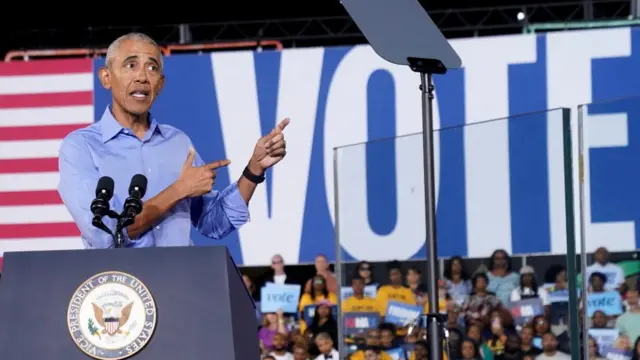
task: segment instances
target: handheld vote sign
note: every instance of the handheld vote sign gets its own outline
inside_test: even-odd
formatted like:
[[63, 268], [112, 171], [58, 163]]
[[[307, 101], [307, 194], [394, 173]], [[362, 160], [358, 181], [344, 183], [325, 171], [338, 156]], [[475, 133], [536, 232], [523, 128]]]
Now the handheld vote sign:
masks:
[[373, 328], [377, 328], [379, 324], [379, 314], [372, 312], [351, 312], [347, 313], [343, 313], [343, 327], [345, 335], [354, 335], [366, 332], [369, 329]]
[[588, 294], [587, 299], [587, 312], [589, 317], [592, 317], [595, 311], [599, 310], [610, 316], [619, 315], [623, 312], [622, 301], [619, 293], [615, 291], [607, 291], [609, 292], [597, 293], [592, 293]]
[[261, 289], [261, 300], [260, 304], [262, 313], [276, 312], [280, 309], [285, 313], [296, 313], [301, 289], [301, 285], [283, 285], [269, 284]]
[[405, 326], [416, 321], [422, 313], [423, 307], [416, 305], [411, 305], [395, 301], [389, 301], [387, 307], [385, 317], [385, 322], [390, 323], [401, 326]]
[[531, 298], [513, 302], [510, 305], [510, 310], [516, 324], [521, 326], [525, 324], [536, 316], [544, 313], [543, 306], [540, 298]]

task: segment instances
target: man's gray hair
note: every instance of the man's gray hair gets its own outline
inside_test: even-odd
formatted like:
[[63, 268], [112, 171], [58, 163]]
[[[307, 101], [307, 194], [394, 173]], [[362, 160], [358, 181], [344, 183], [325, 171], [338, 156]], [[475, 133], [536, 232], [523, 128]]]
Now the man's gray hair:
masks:
[[[111, 65], [116, 55], [117, 50], [123, 42], [130, 40], [137, 40], [142, 41], [159, 48], [157, 42], [147, 35], [142, 33], [132, 32], [121, 36], [112, 42], [109, 46], [107, 50], [106, 57], [106, 63], [107, 67], [111, 67]], [[160, 62], [160, 67], [163, 68], [163, 62], [162, 55], [160, 55], [160, 59], [157, 60]]]

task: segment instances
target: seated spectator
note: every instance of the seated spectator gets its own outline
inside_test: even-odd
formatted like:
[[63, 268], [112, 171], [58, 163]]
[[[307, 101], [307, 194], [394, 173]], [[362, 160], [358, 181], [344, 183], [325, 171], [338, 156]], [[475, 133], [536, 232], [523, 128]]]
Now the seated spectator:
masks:
[[305, 293], [308, 293], [312, 291], [313, 285], [312, 283], [317, 276], [322, 276], [325, 280], [328, 291], [331, 293], [337, 294], [339, 290], [337, 280], [330, 268], [329, 262], [326, 256], [322, 254], [316, 255], [315, 262], [316, 276], [313, 278], [308, 280], [305, 285], [304, 290]]
[[589, 355], [589, 360], [603, 360], [606, 358], [603, 358], [600, 354], [599, 348], [597, 343], [593, 337], [589, 336], [588, 343], [589, 349], [588, 347]]
[[316, 275], [313, 279], [313, 287], [311, 292], [302, 294], [299, 304], [300, 318], [300, 324], [301, 332], [305, 332], [307, 325], [304, 319], [304, 311], [307, 306], [316, 305], [320, 302], [327, 301], [334, 306], [337, 302], [337, 297], [335, 293], [329, 292], [324, 277], [320, 275]]
[[531, 322], [534, 332], [534, 344], [537, 338], [540, 344], [542, 343], [542, 339], [544, 334], [550, 331], [550, 325], [547, 319], [543, 315], [538, 315], [533, 318]]
[[296, 360], [307, 360], [309, 359], [308, 346], [306, 343], [296, 343], [293, 347], [293, 359]]
[[517, 333], [509, 333], [506, 337], [505, 343], [504, 350], [500, 355], [496, 355], [495, 360], [520, 360], [524, 356], [523, 352], [521, 348], [521, 340]]
[[462, 341], [461, 346], [461, 353], [460, 360], [483, 360], [479, 350], [478, 346], [474, 340], [467, 338]]
[[462, 332], [457, 329], [450, 329], [448, 333], [448, 341], [445, 343], [448, 344], [447, 350], [448, 354], [451, 359], [459, 359], [461, 356], [461, 351], [462, 341], [464, 337]]
[[472, 279], [473, 291], [468, 298], [463, 307], [463, 314], [466, 325], [475, 324], [479, 325], [481, 329], [489, 325], [490, 320], [489, 317], [492, 311], [501, 307], [501, 302], [494, 294], [488, 291], [487, 287], [489, 279], [484, 273], [477, 273]]
[[269, 282], [279, 285], [290, 284], [300, 284], [300, 281], [297, 280], [293, 274], [287, 274], [285, 270], [285, 264], [283, 259], [281, 255], [277, 254], [271, 257], [271, 262], [270, 271], [264, 279], [265, 284]]
[[327, 300], [323, 300], [317, 303], [317, 307], [312, 321], [309, 325], [309, 330], [313, 338], [317, 337], [321, 332], [331, 337], [333, 344], [338, 344], [338, 325], [332, 313], [332, 304]]
[[288, 333], [285, 324], [282, 312], [280, 311], [277, 313], [269, 313], [263, 314], [263, 319], [262, 326], [258, 333], [259, 338], [261, 347], [263, 349], [263, 353], [267, 353], [273, 350], [274, 343], [273, 342], [275, 337], [278, 333], [282, 334], [286, 336]]
[[346, 313], [361, 312], [380, 312], [376, 300], [365, 295], [365, 280], [358, 276], [357, 276], [352, 279], [352, 287], [353, 295], [343, 300], [342, 305], [342, 312]]
[[562, 352], [558, 351], [558, 342], [555, 335], [549, 331], [543, 335], [542, 339], [543, 353], [537, 356], [536, 360], [570, 360], [571, 358], [570, 356]]
[[610, 322], [610, 317], [600, 310], [596, 310], [593, 314], [589, 328], [596, 329], [604, 329], [611, 328], [615, 325]]
[[490, 331], [487, 337], [487, 341], [486, 342], [488, 346], [492, 351], [494, 355], [501, 355], [504, 353], [507, 340], [509, 334], [515, 333], [515, 329], [513, 325], [513, 320], [509, 312], [501, 309], [495, 309], [491, 314]]
[[628, 290], [626, 294], [627, 302], [629, 306], [629, 310], [618, 317], [616, 323], [616, 327], [621, 333], [634, 341], [640, 337], [640, 304], [637, 290]]
[[[416, 342], [414, 349], [411, 355], [409, 360], [428, 360], [428, 345], [425, 341], [421, 340], [421, 341]], [[448, 358], [447, 354], [445, 352], [443, 355], [443, 360], [447, 360]]]
[[520, 334], [521, 342], [520, 346], [523, 352], [523, 356], [526, 355], [531, 355], [536, 356], [542, 353], [542, 350], [538, 348], [533, 345], [534, 333], [534, 329], [529, 325], [522, 327]]
[[339, 360], [340, 356], [337, 350], [335, 349], [333, 337], [326, 333], [322, 332], [315, 337], [315, 344], [320, 354], [314, 359], [319, 360], [326, 360], [330, 359], [335, 360]]
[[376, 300], [381, 316], [386, 315], [387, 305], [390, 300], [412, 305], [416, 305], [416, 300], [412, 290], [403, 285], [403, 279], [401, 267], [399, 261], [392, 261], [387, 265], [390, 284], [381, 286], [378, 290]]
[[447, 292], [453, 301], [460, 305], [462, 305], [470, 293], [472, 289], [469, 275], [464, 268], [462, 257], [456, 256], [451, 258], [447, 266], [444, 271], [444, 277], [447, 288]]
[[373, 276], [372, 267], [372, 266], [369, 262], [365, 261], [360, 261], [362, 262], [359, 262], [356, 268], [356, 273], [354, 274], [364, 279], [365, 285], [365, 286], [374, 285], [378, 285]]
[[523, 266], [520, 271], [520, 283], [518, 287], [512, 291], [510, 298], [511, 302], [534, 298], [538, 298], [545, 310], [545, 314], [549, 314], [550, 308], [549, 293], [541, 287], [538, 284], [535, 277], [535, 270], [530, 266]]
[[380, 335], [380, 348], [383, 350], [389, 350], [398, 347], [398, 344], [395, 338], [395, 327], [393, 324], [383, 323], [379, 325]]
[[599, 247], [594, 254], [594, 263], [587, 267], [587, 277], [590, 277], [592, 273], [597, 272], [604, 274], [606, 281], [605, 288], [608, 290], [619, 290], [625, 283], [625, 277], [624, 272], [620, 266], [614, 263], [609, 262], [610, 255], [608, 251], [605, 247]]
[[500, 249], [493, 252], [489, 260], [487, 276], [488, 278], [488, 282], [487, 291], [494, 293], [504, 306], [508, 306], [510, 301], [511, 292], [516, 288], [517, 288], [520, 280], [518, 273], [514, 272], [512, 268], [512, 261], [511, 259], [505, 250]]
[[274, 336], [272, 349], [267, 355], [272, 357], [276, 360], [293, 360], [293, 354], [287, 351], [287, 337], [283, 334], [279, 333]]
[[406, 277], [406, 282], [408, 287], [413, 293], [416, 300], [416, 304], [423, 306], [427, 303], [428, 299], [427, 288], [426, 284], [421, 282], [421, 271], [416, 267], [410, 267], [407, 272]]
[[366, 360], [365, 349], [378, 349], [379, 353], [380, 360], [392, 360], [391, 356], [384, 351], [381, 351], [380, 344], [381, 338], [379, 329], [372, 329], [367, 332], [365, 339], [365, 345], [360, 349], [356, 351], [351, 355], [350, 360]]
[[482, 326], [476, 324], [472, 324], [467, 327], [467, 332], [466, 334], [468, 338], [473, 340], [476, 344], [480, 350], [480, 353], [483, 360], [493, 360], [494, 358], [493, 353], [484, 341], [482, 334]]
[[588, 293], [602, 293], [606, 291], [605, 286], [607, 282], [607, 277], [604, 273], [598, 272], [592, 272], [588, 278], [589, 284]]

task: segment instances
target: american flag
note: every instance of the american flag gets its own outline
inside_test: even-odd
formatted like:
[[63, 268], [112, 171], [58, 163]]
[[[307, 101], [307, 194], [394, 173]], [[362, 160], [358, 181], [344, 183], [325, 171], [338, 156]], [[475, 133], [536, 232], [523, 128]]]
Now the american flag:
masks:
[[[69, 59], [65, 60], [40, 60], [25, 62], [0, 63], [0, 256], [7, 251], [73, 249], [82, 248], [79, 231], [63, 204], [57, 191], [58, 177], [58, 156], [61, 140], [70, 132], [93, 122], [93, 65], [91, 59]], [[0, 257], [0, 269], [3, 261]]]

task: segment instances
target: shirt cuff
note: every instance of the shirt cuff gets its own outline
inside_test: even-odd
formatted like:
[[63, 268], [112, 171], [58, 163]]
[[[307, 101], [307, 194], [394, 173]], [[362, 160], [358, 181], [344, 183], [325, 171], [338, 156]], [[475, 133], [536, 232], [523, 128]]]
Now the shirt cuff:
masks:
[[250, 215], [248, 207], [239, 190], [237, 182], [234, 182], [221, 191], [219, 195], [222, 203], [222, 207], [228, 219], [233, 226], [233, 227], [237, 229], [246, 223], [250, 221]]

